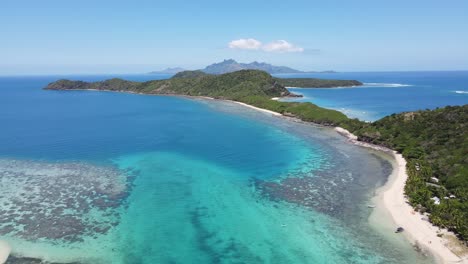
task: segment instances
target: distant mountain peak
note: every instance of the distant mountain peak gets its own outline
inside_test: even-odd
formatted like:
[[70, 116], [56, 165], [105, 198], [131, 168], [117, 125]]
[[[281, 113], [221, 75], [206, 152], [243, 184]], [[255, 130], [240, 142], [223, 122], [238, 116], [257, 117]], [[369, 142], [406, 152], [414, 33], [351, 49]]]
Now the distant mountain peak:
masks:
[[[200, 70], [201, 71], [210, 74], [221, 74], [233, 72], [241, 70], [259, 70], [267, 72], [270, 74], [279, 74], [302, 73], [312, 73], [294, 69], [289, 67], [283, 66], [277, 66], [264, 62], [254, 61], [250, 63], [240, 63], [235, 60], [231, 58], [229, 59], [224, 59], [223, 61], [211, 64]], [[155, 71], [149, 73], [153, 74], [176, 74], [180, 72], [186, 71], [187, 70], [176, 66], [176, 68], [168, 68], [164, 70], [160, 71]], [[332, 73], [335, 71], [323, 71], [323, 73]]]
[[223, 62], [226, 63], [237, 63], [237, 61], [233, 59], [224, 59]]

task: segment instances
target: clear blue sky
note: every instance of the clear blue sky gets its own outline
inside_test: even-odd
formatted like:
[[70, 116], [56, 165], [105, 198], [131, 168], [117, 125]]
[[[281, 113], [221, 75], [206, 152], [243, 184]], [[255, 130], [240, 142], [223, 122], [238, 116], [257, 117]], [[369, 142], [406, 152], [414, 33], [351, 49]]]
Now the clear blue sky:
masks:
[[[468, 0], [442, 0], [343, 1], [252, 1], [223, 1], [219, 0], [207, 1], [148, 1], [144, 0], [126, 1], [8, 0], [2, 0], [0, 7], [0, 74], [97, 73], [130, 73], [143, 72], [176, 66], [188, 68], [197, 68], [228, 58], [232, 58], [242, 62], [261, 61], [308, 70], [369, 71], [404, 70], [468, 70]], [[241, 39], [230, 47], [229, 43]], [[253, 39], [245, 45], [245, 39]]]

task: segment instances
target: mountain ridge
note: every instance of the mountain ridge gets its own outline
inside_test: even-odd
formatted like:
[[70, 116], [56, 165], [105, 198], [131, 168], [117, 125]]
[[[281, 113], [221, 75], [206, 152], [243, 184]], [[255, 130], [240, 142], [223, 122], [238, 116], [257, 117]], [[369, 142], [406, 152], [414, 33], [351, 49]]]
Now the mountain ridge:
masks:
[[[226, 59], [221, 62], [212, 64], [207, 66], [200, 71], [211, 74], [222, 74], [242, 70], [261, 70], [271, 74], [301, 73], [309, 73], [311, 72], [302, 71], [285, 66], [276, 66], [268, 63], [255, 61], [250, 63], [240, 63], [233, 59]], [[331, 73], [334, 71], [325, 71], [323, 73]]]
[[[211, 64], [202, 69], [196, 70], [197, 71], [201, 71], [210, 74], [223, 74], [243, 70], [259, 70], [264, 71], [270, 74], [282, 74], [305, 73], [334, 73], [336, 72], [331, 70], [325, 71], [303, 71], [295, 69], [285, 66], [278, 66], [274, 65], [264, 62], [260, 62], [256, 61], [249, 63], [240, 63], [233, 59], [225, 59], [223, 61]], [[169, 68], [159, 71], [154, 71], [148, 73], [150, 74], [176, 74], [180, 72], [187, 71], [186, 69], [179, 67]]]

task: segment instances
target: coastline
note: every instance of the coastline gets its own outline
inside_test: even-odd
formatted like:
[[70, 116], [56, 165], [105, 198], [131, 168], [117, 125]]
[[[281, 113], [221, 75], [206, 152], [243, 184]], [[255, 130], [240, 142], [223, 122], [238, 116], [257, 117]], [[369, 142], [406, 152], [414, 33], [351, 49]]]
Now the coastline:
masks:
[[[435, 258], [436, 263], [468, 263], [468, 255], [460, 256], [454, 253], [456, 247], [460, 247], [460, 251], [466, 250], [455, 235], [451, 232], [433, 225], [428, 221], [423, 219], [424, 215], [417, 213], [409, 203], [404, 193], [404, 189], [408, 175], [406, 171], [406, 161], [402, 155], [391, 149], [377, 145], [359, 141], [357, 136], [345, 129], [340, 127], [335, 127], [334, 130], [339, 134], [347, 138], [349, 142], [355, 145], [375, 150], [389, 155], [393, 160], [392, 164], [393, 168], [392, 173], [385, 184], [376, 190], [376, 196], [372, 199], [377, 205], [370, 217], [375, 217], [375, 214], [385, 214], [388, 218], [383, 220], [394, 226], [394, 230], [384, 230], [392, 232], [398, 227], [403, 227], [405, 231], [401, 235], [415, 247], [415, 250], [419, 250], [423, 253], [428, 253]], [[222, 100], [238, 104], [266, 113], [281, 117], [286, 117], [279, 113], [249, 105], [244, 103], [228, 100]]]
[[[450, 238], [456, 239], [455, 235], [447, 230], [432, 225], [429, 221], [423, 220], [424, 215], [417, 213], [409, 203], [404, 193], [405, 184], [408, 177], [406, 170], [406, 161], [401, 154], [393, 152], [393, 156], [395, 160], [394, 171], [394, 175], [393, 179], [389, 179], [383, 187], [384, 188], [380, 194], [381, 201], [383, 206], [390, 214], [394, 223], [405, 228], [403, 235], [417, 246], [429, 251], [436, 259], [437, 263], [468, 263], [468, 258], [463, 258], [455, 254], [449, 246]], [[441, 238], [437, 234], [442, 234]]]
[[[394, 162], [392, 162], [393, 168], [392, 174], [384, 185], [377, 189], [377, 194], [373, 199], [377, 204], [376, 208], [372, 211], [385, 211], [384, 213], [389, 219], [383, 219], [394, 226], [394, 230], [384, 230], [392, 233], [398, 227], [403, 227], [405, 231], [397, 236], [402, 236], [411, 243], [413, 244], [416, 249], [431, 254], [435, 259], [437, 263], [468, 263], [468, 254], [461, 257], [455, 254], [453, 251], [463, 251], [467, 248], [455, 249], [460, 243], [453, 233], [443, 229], [438, 228], [422, 218], [424, 216], [415, 211], [408, 202], [404, 194], [404, 188], [408, 176], [406, 172], [406, 161], [403, 156], [390, 149], [380, 146], [363, 142], [357, 140], [357, 136], [346, 130], [340, 127], [335, 127], [334, 130], [341, 135], [347, 138], [353, 144], [382, 152], [392, 156]], [[168, 96], [174, 96], [194, 99], [211, 100], [217, 100], [229, 102], [244, 106], [265, 113], [280, 117], [290, 118], [279, 113], [236, 101], [220, 99], [202, 96], [191, 96], [172, 94], [154, 94], [138, 93], [129, 91], [111, 90], [75, 89], [73, 90], [117, 92], [121, 92], [145, 95]]]
[[[334, 130], [339, 134], [347, 138], [349, 142], [355, 145], [375, 150], [391, 156], [394, 162], [392, 162], [393, 170], [386, 183], [376, 190], [376, 196], [372, 199], [377, 205], [372, 214], [380, 213], [389, 216], [389, 219], [385, 219], [389, 223], [394, 225], [394, 229], [389, 231], [393, 232], [398, 227], [403, 227], [405, 231], [400, 234], [415, 247], [415, 250], [419, 250], [423, 253], [429, 253], [434, 258], [437, 263], [468, 263], [468, 255], [460, 256], [454, 253], [457, 247], [462, 247], [457, 250], [463, 251], [466, 250], [455, 235], [451, 232], [433, 225], [429, 221], [423, 220], [424, 215], [417, 213], [409, 203], [404, 193], [404, 189], [408, 175], [406, 171], [406, 161], [402, 155], [391, 149], [377, 145], [359, 141], [357, 136], [345, 129], [340, 127], [335, 127]], [[253, 109], [280, 117], [286, 117], [282, 114], [243, 103], [229, 100], [222, 100], [232, 102]]]
[[[386, 183], [381, 187], [377, 189], [377, 194], [372, 200], [377, 205], [373, 213], [370, 218], [376, 218], [376, 214], [385, 215], [395, 227], [403, 227], [405, 231], [401, 233], [417, 249], [430, 254], [434, 257], [437, 263], [468, 263], [468, 255], [463, 257], [456, 255], [453, 251], [459, 241], [453, 233], [433, 225], [428, 221], [422, 219], [425, 216], [415, 211], [408, 201], [404, 193], [405, 184], [408, 177], [406, 170], [406, 161], [402, 155], [390, 149], [383, 147], [363, 142], [357, 141], [357, 136], [340, 127], [334, 129], [340, 134], [346, 137], [352, 143], [364, 147], [384, 152], [391, 155], [393, 159], [393, 171]], [[439, 238], [438, 234], [443, 234]]]

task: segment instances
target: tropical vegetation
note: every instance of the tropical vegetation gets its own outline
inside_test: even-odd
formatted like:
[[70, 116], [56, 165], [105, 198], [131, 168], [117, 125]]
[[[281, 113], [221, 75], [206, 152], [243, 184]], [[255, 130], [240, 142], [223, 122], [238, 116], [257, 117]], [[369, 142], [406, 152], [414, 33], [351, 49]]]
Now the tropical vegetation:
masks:
[[412, 205], [421, 212], [428, 212], [431, 222], [439, 226], [444, 227], [457, 233], [464, 241], [468, 241], [468, 105], [462, 106], [448, 106], [440, 109], [394, 114], [372, 123], [363, 123], [351, 122], [351, 130], [358, 136], [360, 140], [388, 147], [401, 153], [407, 161], [408, 180], [405, 187], [405, 191]]

